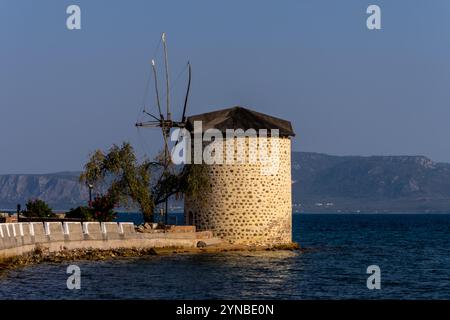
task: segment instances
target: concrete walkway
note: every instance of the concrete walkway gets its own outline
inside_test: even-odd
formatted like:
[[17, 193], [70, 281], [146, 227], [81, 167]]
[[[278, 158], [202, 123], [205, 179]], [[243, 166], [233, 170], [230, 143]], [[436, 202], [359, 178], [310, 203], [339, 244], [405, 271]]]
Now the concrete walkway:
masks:
[[125, 248], [164, 248], [168, 247], [189, 248], [196, 248], [199, 241], [203, 241], [207, 245], [221, 244], [221, 240], [214, 237], [211, 231], [195, 232], [136, 233], [134, 223], [96, 222], [63, 222], [31, 222], [29, 223], [0, 223], [0, 259], [8, 258], [25, 254], [34, 251], [37, 247], [46, 248], [51, 252], [55, 252], [63, 250], [85, 249], [90, 248], [103, 250]]

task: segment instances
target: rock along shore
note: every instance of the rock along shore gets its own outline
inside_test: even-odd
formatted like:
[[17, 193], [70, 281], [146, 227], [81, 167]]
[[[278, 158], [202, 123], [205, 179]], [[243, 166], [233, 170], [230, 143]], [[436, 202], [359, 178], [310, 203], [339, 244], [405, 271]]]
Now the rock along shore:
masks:
[[283, 245], [261, 246], [237, 245], [230, 244], [219, 238], [214, 237], [211, 231], [196, 231], [194, 226], [173, 226], [164, 230], [142, 228], [136, 232], [134, 223], [96, 222], [86, 222], [82, 223], [72, 222], [48, 222], [42, 223], [32, 222], [30, 223], [0, 223], [0, 271], [20, 266], [45, 262], [59, 263], [63, 261], [78, 260], [101, 260], [128, 257], [140, 257], [158, 254], [179, 253], [211, 253], [231, 251], [292, 250], [300, 249], [297, 244], [291, 243]]
[[267, 247], [265, 247], [223, 244], [198, 248], [171, 247], [157, 248], [128, 248], [106, 249], [96, 249], [92, 248], [72, 249], [63, 248], [59, 251], [53, 252], [47, 248], [42, 246], [37, 246], [33, 251], [17, 256], [0, 259], [0, 274], [6, 271], [19, 267], [42, 263], [61, 263], [67, 261], [85, 260], [86, 261], [95, 261], [110, 260], [122, 258], [141, 257], [157, 255], [174, 254], [216, 253], [225, 252], [265, 251], [289, 250], [292, 251], [297, 250], [301, 252], [303, 251], [297, 243]]

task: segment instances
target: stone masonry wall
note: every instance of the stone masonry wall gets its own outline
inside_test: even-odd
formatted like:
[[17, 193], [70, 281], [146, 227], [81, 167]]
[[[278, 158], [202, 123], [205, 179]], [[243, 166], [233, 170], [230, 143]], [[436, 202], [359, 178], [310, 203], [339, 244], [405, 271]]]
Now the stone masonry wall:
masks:
[[[226, 164], [213, 164], [208, 166], [209, 185], [205, 186], [201, 197], [195, 199], [186, 197], [185, 202], [185, 216], [187, 224], [194, 224], [198, 230], [212, 230], [214, 235], [234, 244], [269, 245], [292, 243], [292, 216], [291, 193], [291, 142], [289, 138], [265, 138], [270, 139], [278, 139], [279, 153], [279, 165], [276, 173], [268, 174], [263, 174], [265, 165], [259, 161], [253, 164], [248, 161], [250, 154], [246, 151], [244, 163]], [[250, 144], [255, 143], [260, 146], [255, 137], [240, 137], [234, 139], [234, 155], [235, 159], [239, 144], [245, 145], [245, 151]], [[267, 147], [271, 153], [271, 145], [269, 141]]]

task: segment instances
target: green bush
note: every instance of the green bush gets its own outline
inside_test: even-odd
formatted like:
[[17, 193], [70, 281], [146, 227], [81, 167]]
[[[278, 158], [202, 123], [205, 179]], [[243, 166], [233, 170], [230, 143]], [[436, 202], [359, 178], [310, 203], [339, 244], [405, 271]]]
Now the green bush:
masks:
[[94, 213], [93, 209], [86, 206], [78, 206], [80, 207], [69, 209], [71, 210], [67, 212], [65, 216], [66, 218], [77, 219], [88, 221], [94, 220]]
[[115, 206], [116, 208], [117, 201], [116, 197], [110, 194], [105, 194], [107, 195], [102, 195], [96, 196], [92, 202], [92, 208], [94, 216], [94, 220], [102, 222], [109, 222], [115, 219], [117, 214], [114, 210]]
[[29, 217], [34, 217], [45, 218], [56, 217], [56, 216], [52, 211], [52, 210], [45, 201], [39, 199], [35, 199], [33, 200], [29, 200], [26, 204], [26, 209], [23, 213], [24, 216]]

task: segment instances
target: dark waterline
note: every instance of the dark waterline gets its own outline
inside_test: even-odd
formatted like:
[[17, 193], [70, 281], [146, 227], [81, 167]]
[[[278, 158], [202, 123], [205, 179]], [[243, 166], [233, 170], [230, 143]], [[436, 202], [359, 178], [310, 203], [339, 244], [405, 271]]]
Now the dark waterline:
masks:
[[[83, 261], [58, 264], [43, 264], [21, 268], [10, 272], [0, 277], [0, 299], [344, 299], [348, 298], [377, 299], [450, 299], [450, 215], [414, 214], [378, 214], [374, 215], [360, 214], [295, 214], [293, 219], [294, 239], [306, 249], [305, 253], [279, 251], [275, 252], [256, 252], [204, 254], [184, 254], [92, 262]], [[66, 269], [69, 264], [76, 264], [81, 267], [82, 279], [81, 290], [70, 291], [66, 287]], [[381, 290], [368, 290], [366, 286], [366, 267], [374, 264], [381, 268]]]

